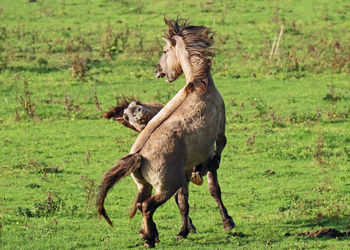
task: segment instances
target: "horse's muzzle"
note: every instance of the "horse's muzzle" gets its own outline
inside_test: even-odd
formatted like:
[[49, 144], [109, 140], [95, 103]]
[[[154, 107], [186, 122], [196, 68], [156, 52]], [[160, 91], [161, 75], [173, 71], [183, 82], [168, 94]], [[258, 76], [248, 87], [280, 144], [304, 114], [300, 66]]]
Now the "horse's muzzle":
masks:
[[156, 68], [155, 73], [156, 78], [161, 78], [165, 77], [165, 73], [162, 72], [162, 69], [160, 65], [158, 64]]

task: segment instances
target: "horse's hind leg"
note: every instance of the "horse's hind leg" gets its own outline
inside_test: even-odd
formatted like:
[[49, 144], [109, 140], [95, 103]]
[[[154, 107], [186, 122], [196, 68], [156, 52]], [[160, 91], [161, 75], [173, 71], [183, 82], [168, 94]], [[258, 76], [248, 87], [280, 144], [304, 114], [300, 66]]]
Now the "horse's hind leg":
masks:
[[218, 182], [217, 175], [217, 168], [219, 167], [219, 163], [218, 159], [213, 158], [211, 159], [210, 160], [210, 164], [208, 164], [208, 168], [207, 177], [208, 181], [209, 191], [212, 197], [214, 198], [218, 205], [222, 219], [223, 225], [226, 230], [232, 230], [235, 226], [235, 224], [231, 216], [228, 215], [227, 210], [224, 205], [221, 198], [221, 190]]
[[144, 232], [143, 236], [146, 241], [145, 243], [145, 247], [151, 248], [155, 247], [155, 243], [158, 236], [158, 232], [156, 226], [156, 225], [153, 220], [153, 215], [156, 209], [170, 198], [175, 193], [165, 192], [159, 192], [161, 193], [156, 192], [156, 193], [142, 203], [143, 224], [144, 228]]
[[180, 188], [176, 193], [174, 197], [180, 211], [182, 219], [181, 229], [178, 235], [177, 234], [177, 238], [186, 238], [189, 232], [191, 232], [195, 233], [196, 231], [195, 227], [193, 226], [192, 221], [188, 215], [189, 214], [188, 193], [188, 186], [189, 184], [190, 183], [186, 182], [183, 187]]
[[[152, 186], [148, 184], [141, 187], [138, 191], [138, 193], [135, 202], [136, 207], [142, 214], [142, 203], [150, 197], [152, 192]], [[143, 236], [144, 232], [144, 227], [143, 222], [142, 222], [139, 233], [140, 236]]]
[[[144, 180], [140, 171], [141, 170], [137, 170], [132, 173], [132, 177], [137, 186], [138, 192], [134, 204], [133, 209], [130, 215], [130, 218], [133, 218], [136, 213], [137, 209], [138, 210], [142, 213], [142, 203], [146, 200], [151, 197], [152, 191], [152, 186]], [[144, 227], [143, 222], [142, 222], [139, 233], [140, 236], [143, 236], [144, 232]]]
[[214, 154], [214, 158], [218, 161], [217, 168], [219, 168], [219, 164], [221, 160], [221, 154], [226, 145], [227, 141], [225, 134], [219, 134], [216, 141], [216, 149]]

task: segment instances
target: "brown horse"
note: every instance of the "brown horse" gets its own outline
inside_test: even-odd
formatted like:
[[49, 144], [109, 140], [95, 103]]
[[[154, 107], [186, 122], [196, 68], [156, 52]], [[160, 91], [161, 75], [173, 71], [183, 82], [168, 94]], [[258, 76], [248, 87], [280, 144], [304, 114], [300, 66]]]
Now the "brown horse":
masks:
[[[105, 118], [109, 119], [113, 118], [116, 122], [120, 123], [129, 128], [133, 127], [134, 130], [141, 132], [151, 119], [159, 112], [163, 105], [151, 103], [152, 104], [143, 103], [132, 98], [124, 98], [124, 101], [110, 111], [106, 112]], [[210, 193], [217, 202], [223, 221], [223, 225], [226, 230], [231, 230], [233, 227], [233, 223], [231, 217], [229, 216], [221, 198], [221, 191], [217, 177], [217, 172], [219, 161], [209, 158], [203, 163], [193, 168], [192, 176], [191, 179], [194, 184], [199, 185], [203, 182], [202, 176], [207, 175], [209, 189]], [[181, 194], [181, 190], [179, 190], [175, 197], [176, 202], [180, 208], [184, 206], [184, 204], [178, 204], [185, 199], [178, 199]], [[193, 232], [197, 231], [196, 230], [189, 216], [189, 231]]]
[[[111, 224], [103, 205], [108, 191], [119, 179], [131, 174], [138, 188], [138, 195], [134, 205], [140, 210], [143, 216], [141, 231], [145, 240], [145, 247], [154, 247], [159, 234], [153, 219], [153, 215], [157, 208], [177, 192], [179, 199], [183, 199], [180, 204], [185, 204], [180, 209], [182, 217], [182, 225], [179, 235], [185, 237], [188, 233], [189, 223], [188, 210], [188, 182], [192, 171], [192, 167], [204, 162], [209, 158], [216, 162], [220, 161], [221, 153], [226, 143], [225, 130], [225, 108], [223, 100], [216, 88], [210, 73], [210, 58], [213, 54], [210, 49], [213, 40], [209, 29], [205, 27], [188, 25], [185, 20], [181, 23], [177, 20], [170, 21], [166, 20], [168, 27], [168, 36], [163, 39], [168, 43], [164, 48], [162, 56], [157, 67], [156, 74], [159, 78], [166, 76], [167, 81], [174, 81], [184, 72], [186, 79], [186, 85], [176, 95], [148, 124], [140, 134], [131, 149], [128, 155], [119, 160], [116, 166], [106, 172], [102, 181], [97, 202], [98, 212]], [[152, 187], [156, 189], [152, 196]], [[232, 220], [232, 229], [234, 224]]]

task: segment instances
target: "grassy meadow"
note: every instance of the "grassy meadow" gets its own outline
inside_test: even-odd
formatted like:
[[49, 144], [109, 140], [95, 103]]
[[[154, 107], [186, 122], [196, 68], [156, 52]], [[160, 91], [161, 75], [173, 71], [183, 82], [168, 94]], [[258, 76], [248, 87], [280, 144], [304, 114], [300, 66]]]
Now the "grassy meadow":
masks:
[[[287, 249], [343, 249], [350, 248], [350, 236], [337, 238], [296, 236], [297, 233], [309, 232], [328, 227], [344, 232], [350, 230], [350, 2], [344, 0], [222, 1], [191, 1], [93, 0], [56, 1], [0, 0], [0, 249], [112, 249], [143, 248], [143, 243], [137, 235], [141, 221], [140, 213], [130, 220], [128, 214], [136, 193], [136, 187], [130, 177], [124, 179], [112, 189], [104, 204], [116, 227], [112, 228], [103, 220], [99, 220], [94, 206], [97, 187], [103, 174], [121, 157], [127, 154], [138, 134], [102, 117], [104, 112], [116, 105], [123, 95], [136, 97], [145, 102], [168, 102], [184, 84], [184, 76], [173, 83], [165, 83], [165, 79], [155, 79], [154, 72], [164, 44], [161, 38], [166, 29], [163, 18], [189, 17], [193, 24], [211, 27], [214, 32], [216, 56], [212, 64], [212, 72], [215, 83], [226, 102], [227, 129], [226, 133], [228, 141], [218, 173], [224, 202], [237, 227], [228, 233], [223, 229], [219, 212], [215, 202], [209, 194], [206, 182], [201, 186], [190, 185], [190, 215], [198, 232], [181, 241], [175, 239], [181, 224], [180, 214], [173, 198], [158, 209], [155, 215], [161, 242], [155, 246], [162, 249], [262, 249], [266, 248]], [[283, 30], [278, 49], [271, 54], [274, 37], [278, 40], [282, 26]]]

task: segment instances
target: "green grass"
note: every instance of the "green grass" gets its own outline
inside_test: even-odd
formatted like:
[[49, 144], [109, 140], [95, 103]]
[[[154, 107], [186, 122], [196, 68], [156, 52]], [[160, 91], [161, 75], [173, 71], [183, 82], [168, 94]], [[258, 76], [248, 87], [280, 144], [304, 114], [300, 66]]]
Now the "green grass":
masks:
[[[246, 248], [250, 249], [275, 248], [279, 249], [312, 248], [346, 249], [350, 247], [349, 237], [335, 239], [298, 237], [294, 234], [333, 226], [341, 231], [350, 231], [350, 57], [349, 35], [350, 21], [350, 4], [346, 1], [214, 1], [119, 1], [105, 0], [49, 1], [39, 0], [35, 2], [2, 0], [0, 4], [0, 238], [0, 249], [54, 249], [93, 248], [105, 249], [140, 248], [143, 244], [137, 234], [141, 220], [139, 213], [132, 221], [127, 216], [136, 193], [136, 188], [130, 176], [123, 180], [111, 191], [106, 201], [106, 208], [116, 227], [112, 228], [104, 221], [99, 221], [94, 206], [96, 191], [103, 173], [128, 152], [138, 134], [101, 117], [103, 113], [116, 104], [116, 97], [133, 95], [144, 101], [168, 102], [184, 84], [184, 77], [171, 84], [154, 78], [154, 70], [160, 55], [163, 42], [161, 38], [165, 31], [163, 17], [189, 16], [193, 24], [210, 26], [215, 33], [216, 56], [213, 62], [213, 78], [226, 103], [228, 143], [223, 153], [223, 159], [218, 173], [225, 205], [237, 224], [233, 232], [227, 232], [222, 228], [220, 216], [214, 200], [210, 196], [206, 184], [199, 186], [190, 185], [190, 214], [198, 232], [183, 240], [176, 240], [175, 236], [180, 229], [180, 215], [173, 199], [157, 210], [155, 218], [160, 235], [159, 248], [218, 249]], [[284, 31], [276, 58], [268, 59], [274, 36], [278, 36], [282, 23]], [[268, 174], [269, 169], [276, 173]]]

